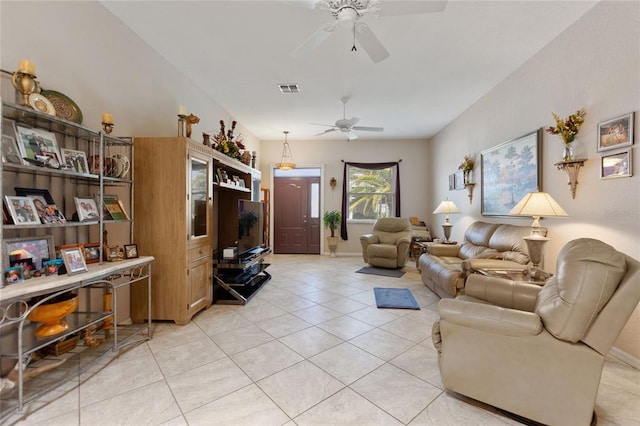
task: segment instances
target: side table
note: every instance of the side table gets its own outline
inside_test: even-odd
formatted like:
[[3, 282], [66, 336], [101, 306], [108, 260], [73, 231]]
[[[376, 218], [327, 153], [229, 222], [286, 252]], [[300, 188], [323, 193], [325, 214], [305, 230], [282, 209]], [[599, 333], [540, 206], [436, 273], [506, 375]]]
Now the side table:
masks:
[[535, 275], [531, 277], [529, 269], [521, 270], [508, 270], [504, 269], [500, 270], [478, 269], [475, 271], [486, 276], [502, 278], [514, 281], [520, 281], [535, 284], [542, 286], [545, 284], [546, 280], [552, 276], [550, 273], [537, 269]]

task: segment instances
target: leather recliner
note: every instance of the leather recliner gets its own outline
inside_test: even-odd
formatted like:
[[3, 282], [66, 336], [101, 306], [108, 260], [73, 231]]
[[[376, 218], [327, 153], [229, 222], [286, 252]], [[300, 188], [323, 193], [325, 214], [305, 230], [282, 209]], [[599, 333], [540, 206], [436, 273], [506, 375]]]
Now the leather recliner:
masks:
[[363, 253], [363, 260], [373, 266], [388, 268], [403, 268], [408, 259], [412, 227], [408, 219], [402, 218], [381, 218], [375, 224], [372, 233], [364, 235], [360, 237]]
[[640, 300], [640, 262], [595, 239], [577, 239], [566, 244], [559, 254], [556, 273], [543, 286], [472, 274], [467, 280], [465, 295], [452, 299], [442, 299], [438, 306], [440, 319], [433, 325], [433, 342], [439, 353], [439, 365], [444, 388], [547, 425], [590, 425], [605, 357]]

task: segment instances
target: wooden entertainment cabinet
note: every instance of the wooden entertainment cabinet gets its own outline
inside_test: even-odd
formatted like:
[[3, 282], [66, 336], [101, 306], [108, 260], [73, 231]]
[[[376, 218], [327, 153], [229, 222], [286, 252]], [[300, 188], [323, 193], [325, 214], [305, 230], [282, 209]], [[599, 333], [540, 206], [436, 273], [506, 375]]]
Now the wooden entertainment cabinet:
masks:
[[[154, 138], [148, 137], [135, 138], [135, 173], [134, 202], [138, 220], [134, 229], [135, 241], [142, 252], [152, 254], [156, 260], [153, 270], [151, 312], [154, 320], [171, 320], [178, 324], [187, 324], [196, 313], [209, 307], [214, 302], [214, 286], [218, 281], [213, 274], [221, 270], [217, 254], [224, 248], [235, 244], [238, 238], [237, 217], [238, 199], [250, 200], [252, 196], [252, 185], [260, 185], [260, 172], [209, 147], [185, 137]], [[148, 300], [134, 287], [131, 294], [132, 320], [142, 321], [148, 308]]]

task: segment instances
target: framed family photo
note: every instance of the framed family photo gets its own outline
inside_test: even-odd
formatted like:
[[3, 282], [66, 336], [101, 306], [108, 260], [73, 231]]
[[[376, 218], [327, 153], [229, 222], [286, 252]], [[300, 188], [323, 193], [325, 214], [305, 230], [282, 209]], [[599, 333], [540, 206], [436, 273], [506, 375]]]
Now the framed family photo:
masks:
[[6, 268], [10, 266], [12, 260], [31, 259], [36, 269], [41, 269], [43, 262], [53, 258], [55, 253], [54, 249], [53, 236], [47, 236], [5, 239], [3, 243], [3, 267]]
[[6, 163], [17, 164], [24, 164], [17, 144], [15, 127], [15, 123], [11, 120], [3, 119], [2, 124], [2, 161]]
[[16, 130], [19, 142], [19, 148], [23, 158], [27, 158], [32, 160], [36, 160], [40, 157], [48, 157], [54, 159], [59, 163], [60, 159], [60, 155], [55, 134], [41, 129], [32, 128], [28, 128], [16, 125]]
[[633, 112], [599, 123], [598, 124], [598, 151], [604, 151], [626, 147], [633, 145], [634, 131], [633, 127], [634, 119], [634, 113]]
[[91, 198], [74, 197], [74, 200], [78, 217], [78, 221], [82, 222], [89, 221], [97, 221], [99, 218], [99, 212], [95, 200]]
[[89, 168], [86, 154], [84, 151], [62, 148], [61, 150], [62, 160], [62, 164], [65, 164], [68, 169], [80, 173], [85, 174], [89, 173]]
[[37, 212], [36, 207], [32, 199], [26, 196], [5, 196], [5, 201], [11, 217], [15, 225], [39, 225], [41, 222]]
[[68, 275], [73, 275], [79, 273], [88, 271], [87, 267], [82, 250], [82, 247], [78, 246], [73, 248], [64, 248], [60, 250], [61, 256], [64, 262], [65, 267]]
[[481, 214], [488, 216], [505, 216], [527, 193], [541, 190], [541, 150], [542, 130], [538, 129], [525, 135], [481, 152]]

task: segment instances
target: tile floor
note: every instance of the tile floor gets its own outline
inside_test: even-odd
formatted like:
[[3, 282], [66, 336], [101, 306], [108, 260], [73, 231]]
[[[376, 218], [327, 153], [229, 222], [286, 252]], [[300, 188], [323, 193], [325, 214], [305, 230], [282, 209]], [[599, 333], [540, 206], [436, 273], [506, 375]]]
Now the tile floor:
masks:
[[[5, 424], [88, 425], [393, 425], [491, 425], [520, 424], [489, 407], [443, 391], [431, 338], [431, 327], [436, 317], [437, 297], [424, 287], [413, 264], [409, 264], [402, 279], [353, 273], [363, 265], [360, 257], [344, 257], [271, 255], [268, 259], [273, 279], [245, 306], [216, 305], [198, 314], [190, 324], [154, 323], [154, 339], [125, 351], [106, 366], [84, 374], [77, 383], [67, 383], [45, 397], [27, 405], [27, 417], [8, 419]], [[640, 425], [640, 372], [611, 358], [606, 362], [596, 406], [599, 425]], [[372, 290], [374, 286], [410, 288], [423, 309], [419, 311], [376, 309]]]

